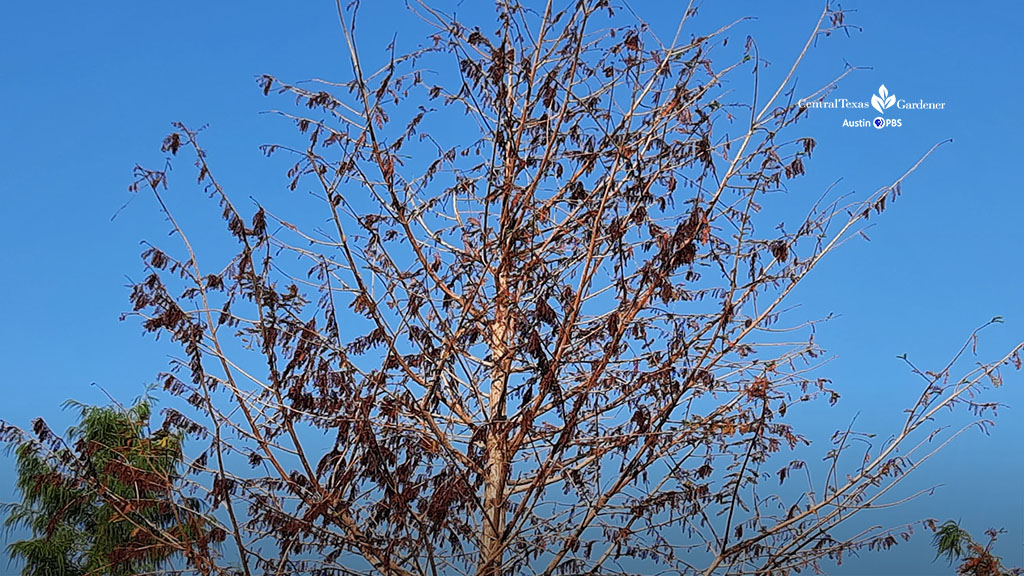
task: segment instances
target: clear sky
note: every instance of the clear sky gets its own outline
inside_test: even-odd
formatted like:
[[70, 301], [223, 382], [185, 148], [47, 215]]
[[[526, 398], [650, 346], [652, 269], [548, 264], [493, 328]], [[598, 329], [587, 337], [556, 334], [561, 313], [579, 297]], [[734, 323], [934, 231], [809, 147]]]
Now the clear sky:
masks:
[[[133, 200], [127, 189], [134, 163], [161, 164], [159, 145], [173, 121], [209, 126], [204, 139], [222, 178], [240, 197], [287, 198], [282, 164], [264, 159], [257, 145], [289, 140], [293, 129], [263, 111], [292, 103], [263, 97], [254, 78], [265, 71], [289, 80], [347, 78], [348, 66], [332, 2], [181, 2], [8, 2], [0, 10], [0, 288], [4, 322], [0, 337], [0, 417], [21, 425], [42, 414], [59, 430], [72, 422], [58, 407], [67, 397], [98, 404], [107, 401], [95, 382], [123, 401], [139, 395], [175, 350], [142, 334], [136, 321], [119, 322], [119, 313], [129, 310], [127, 283], [141, 275], [140, 239], [164, 240], [167, 230], [148, 196]], [[861, 426], [886, 435], [919, 387], [896, 356], [905, 353], [925, 368], [942, 364], [973, 328], [1000, 314], [1006, 322], [987, 331], [978, 350], [984, 360], [999, 356], [1024, 336], [1020, 218], [1024, 204], [1019, 174], [1024, 107], [1020, 106], [1022, 42], [1018, 28], [1024, 9], [1015, 2], [986, 2], [849, 0], [842, 5], [863, 31], [822, 40], [807, 59], [798, 86], [818, 85], [842, 72], [845, 64], [869, 67], [844, 79], [835, 96], [866, 101], [883, 83], [895, 96], [947, 102], [944, 111], [904, 113], [902, 127], [881, 130], [841, 128], [842, 111], [816, 111], [795, 130], [819, 141], [805, 178], [790, 193], [816, 196], [835, 179], [843, 191], [867, 193], [893, 180], [938, 141], [953, 138], [905, 183], [903, 196], [868, 232], [872, 242], [853, 241], [829, 258], [793, 297], [808, 318], [839, 314], [819, 330], [816, 340], [838, 357], [826, 369], [844, 399], [803, 433], [824, 440], [859, 411]], [[1012, 566], [1024, 566], [1023, 421], [1024, 377], [1009, 372], [1006, 385], [989, 396], [1007, 404], [989, 438], [972, 431], [921, 471], [907, 488], [944, 484], [935, 495], [864, 521], [886, 523], [923, 517], [958, 518], [976, 536], [989, 527], [1007, 528], [998, 550]], [[778, 75], [797, 53], [824, 3], [820, 1], [706, 1], [693, 33], [706, 32], [741, 15], [759, 16], [738, 26], [737, 41], [751, 34]], [[951, 574], [953, 570], [932, 561], [928, 535], [883, 555], [851, 560], [836, 573]], [[415, 47], [404, 3], [396, 0], [365, 1], [359, 37], [368, 51], [379, 50], [398, 34], [399, 49]], [[674, 26], [681, 9], [676, 1], [635, 0], [633, 9], [659, 26]], [[0, 460], [0, 501], [13, 499], [13, 467]], [[462, 0], [459, 12], [481, 11], [475, 0]], [[132, 199], [115, 221], [110, 216]]]

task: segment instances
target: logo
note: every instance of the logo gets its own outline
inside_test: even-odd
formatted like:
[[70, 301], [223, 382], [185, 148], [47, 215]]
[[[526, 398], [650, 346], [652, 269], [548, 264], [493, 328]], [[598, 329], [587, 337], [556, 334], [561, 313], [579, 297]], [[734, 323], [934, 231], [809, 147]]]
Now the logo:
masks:
[[[854, 100], [842, 97], [829, 98], [822, 96], [820, 91], [811, 97], [800, 99], [797, 104], [803, 110], [838, 110], [850, 115], [842, 120], [842, 128], [874, 128], [879, 131], [888, 128], [898, 128], [903, 126], [903, 118], [895, 117], [904, 113], [920, 111], [940, 111], [945, 109], [947, 103], [943, 101], [927, 101], [922, 98], [913, 99], [899, 98], [889, 92], [885, 84], [879, 86], [878, 93], [871, 96], [869, 100]], [[864, 117], [872, 108], [881, 115], [873, 118]]]
[[894, 95], [890, 94], [884, 84], [880, 86], [878, 94], [872, 96], [871, 103], [872, 107], [880, 113], [884, 113], [885, 110], [891, 107], [896, 103], [896, 99]]
[[873, 119], [872, 124], [876, 129], [882, 129], [888, 127], [902, 127], [902, 118], [884, 118], [880, 116]]

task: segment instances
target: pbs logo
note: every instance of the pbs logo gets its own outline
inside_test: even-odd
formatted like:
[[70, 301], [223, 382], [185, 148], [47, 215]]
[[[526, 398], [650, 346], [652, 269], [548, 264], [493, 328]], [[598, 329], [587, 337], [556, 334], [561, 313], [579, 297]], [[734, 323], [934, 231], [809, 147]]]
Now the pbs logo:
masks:
[[882, 129], [888, 127], [901, 127], [902, 123], [902, 119], [898, 118], [889, 118], [877, 117], [872, 121], [872, 125], [877, 129]]

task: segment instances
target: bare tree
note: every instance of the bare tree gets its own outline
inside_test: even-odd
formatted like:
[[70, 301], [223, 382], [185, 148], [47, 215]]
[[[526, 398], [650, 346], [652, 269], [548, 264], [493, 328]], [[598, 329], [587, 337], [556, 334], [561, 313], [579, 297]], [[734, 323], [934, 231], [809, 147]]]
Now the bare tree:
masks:
[[[691, 7], [670, 40], [602, 0], [528, 6], [501, 0], [494, 29], [469, 26], [419, 1], [411, 9], [435, 30], [420, 49], [368, 70], [355, 42], [356, 7], [337, 6], [353, 69], [350, 80], [292, 84], [264, 75], [262, 90], [297, 96], [299, 107], [277, 113], [294, 121], [309, 143], [267, 146], [267, 152], [292, 154], [291, 189], [314, 190], [288, 214], [240, 206], [216, 178], [195, 130], [177, 124], [163, 150], [194, 157], [200, 183], [217, 201], [239, 251], [228, 263], [203, 260], [166, 202], [167, 172], [138, 168], [135, 189], [151, 189], [183, 247], [144, 252], [149, 275], [132, 290], [132, 301], [147, 330], [170, 334], [186, 353], [162, 379], [167, 391], [185, 398], [195, 410], [166, 410], [168, 425], [207, 440], [190, 477], [221, 515], [240, 564], [221, 558], [217, 569], [251, 573], [512, 574], [700, 573], [783, 574], [859, 548], [888, 548], [914, 526], [835, 529], [865, 509], [892, 506], [891, 488], [959, 433], [933, 422], [942, 408], [964, 404], [982, 420], [994, 406], [975, 397], [1021, 350], [958, 372], [977, 335], [943, 368], [921, 371], [923, 391], [888, 441], [869, 443], [851, 429], [838, 432], [823, 450], [826, 465], [807, 465], [792, 453], [809, 442], [784, 420], [793, 405], [839, 398], [820, 373], [813, 319], [793, 319], [784, 307], [792, 291], [824, 257], [899, 196], [905, 175], [865, 198], [783, 193], [803, 174], [816, 142], [791, 133], [805, 113], [796, 102], [828, 93], [795, 93], [794, 72], [815, 41], [847, 26], [842, 12], [826, 8], [782, 82], [768, 90], [758, 82], [764, 63], [750, 37], [736, 60], [717, 67], [710, 56], [728, 41], [731, 25], [701, 36], [690, 33]], [[766, 206], [804, 215], [797, 225], [780, 227], [758, 213]], [[722, 80], [738, 71], [754, 75], [749, 97], [729, 92]]]

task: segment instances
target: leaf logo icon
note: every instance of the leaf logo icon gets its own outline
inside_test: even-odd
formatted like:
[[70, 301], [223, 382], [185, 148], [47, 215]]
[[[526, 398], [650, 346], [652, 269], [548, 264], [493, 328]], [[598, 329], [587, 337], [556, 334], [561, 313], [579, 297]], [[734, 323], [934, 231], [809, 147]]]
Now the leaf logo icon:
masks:
[[895, 96], [890, 94], [884, 84], [880, 86], [878, 94], [872, 96], [871, 101], [872, 106], [880, 113], [884, 113], [884, 110], [894, 105], [896, 101]]

